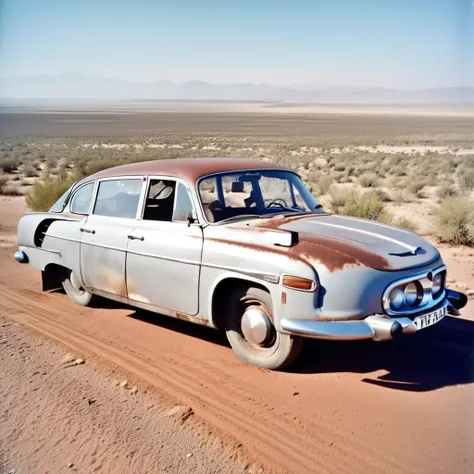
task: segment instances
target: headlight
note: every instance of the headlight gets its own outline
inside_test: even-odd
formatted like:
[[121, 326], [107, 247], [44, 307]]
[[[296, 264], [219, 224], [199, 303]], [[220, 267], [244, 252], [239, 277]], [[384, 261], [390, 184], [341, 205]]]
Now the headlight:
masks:
[[443, 275], [442, 273], [438, 273], [433, 277], [432, 284], [432, 295], [433, 299], [436, 299], [440, 294], [443, 288]]
[[416, 302], [418, 298], [419, 292], [417, 284], [414, 282], [410, 282], [412, 283], [407, 284], [404, 290], [404, 296], [405, 302], [407, 306], [413, 306]]
[[405, 301], [405, 297], [403, 289], [401, 287], [397, 287], [392, 290], [390, 294], [389, 301], [390, 299], [390, 306], [394, 309], [400, 309], [403, 305]]

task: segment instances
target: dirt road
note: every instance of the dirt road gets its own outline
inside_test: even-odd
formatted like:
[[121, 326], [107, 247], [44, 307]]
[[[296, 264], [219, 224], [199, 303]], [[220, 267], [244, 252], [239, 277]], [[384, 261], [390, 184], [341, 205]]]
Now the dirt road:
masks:
[[[123, 373], [135, 384], [194, 409], [197, 416], [240, 444], [268, 470], [287, 472], [447, 472], [474, 472], [474, 324], [471, 305], [464, 318], [448, 317], [441, 323], [416, 335], [384, 344], [368, 343], [308, 343], [302, 360], [287, 373], [271, 372], [244, 365], [234, 355], [221, 335], [211, 330], [161, 316], [105, 304], [103, 308], [91, 309], [73, 305], [63, 293], [41, 293], [39, 273], [26, 265], [20, 265], [12, 260], [16, 222], [25, 208], [21, 198], [0, 201], [0, 313], [57, 341], [79, 354]], [[466, 260], [463, 271], [472, 272], [471, 260]]]
[[115, 379], [109, 371], [94, 361], [79, 359], [68, 353], [57, 344], [0, 315], [0, 372], [2, 376], [2, 396], [0, 400], [0, 473], [32, 474], [52, 472], [57, 473], [69, 472], [83, 474], [98, 472], [110, 474], [127, 472], [146, 473], [258, 473], [261, 468], [246, 458], [245, 452], [234, 443], [224, 442], [211, 433], [205, 424], [196, 420], [189, 406], [169, 405], [152, 394], [143, 393], [123, 379]]

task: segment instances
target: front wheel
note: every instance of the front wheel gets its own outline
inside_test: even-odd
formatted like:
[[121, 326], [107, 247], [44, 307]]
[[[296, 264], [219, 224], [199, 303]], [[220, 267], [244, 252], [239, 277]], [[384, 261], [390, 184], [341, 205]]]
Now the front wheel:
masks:
[[253, 287], [242, 288], [234, 292], [229, 301], [226, 322], [226, 333], [230, 344], [240, 359], [249, 364], [272, 370], [276, 370], [284, 368], [291, 364], [301, 352], [302, 342], [301, 338], [281, 333], [276, 330], [273, 324], [271, 297], [268, 292], [262, 289]]
[[61, 279], [64, 290], [71, 300], [80, 305], [85, 306], [93, 306], [94, 302], [96, 301], [97, 297], [83, 288], [82, 284], [79, 278], [73, 271], [65, 268]]

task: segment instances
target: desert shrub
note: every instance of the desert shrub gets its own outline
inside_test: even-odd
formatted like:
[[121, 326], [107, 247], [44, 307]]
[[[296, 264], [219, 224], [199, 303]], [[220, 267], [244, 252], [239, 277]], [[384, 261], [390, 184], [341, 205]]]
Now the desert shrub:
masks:
[[397, 219], [392, 223], [397, 227], [398, 227], [414, 232], [416, 232], [418, 228], [417, 224], [413, 221], [405, 217], [402, 217]]
[[3, 194], [3, 190], [9, 180], [9, 178], [8, 177], [1, 174], [0, 175], [0, 194]]
[[409, 181], [411, 182], [407, 185], [407, 189], [413, 194], [419, 197], [421, 192], [426, 185], [426, 182], [414, 179]]
[[393, 176], [388, 178], [385, 181], [385, 186], [391, 189], [398, 189], [400, 186], [400, 179], [396, 177]]
[[370, 174], [366, 174], [361, 176], [358, 181], [359, 181], [359, 184], [363, 187], [373, 187], [371, 188], [377, 187], [379, 183], [379, 179], [378, 178], [375, 174], [371, 173]]
[[85, 175], [91, 175], [98, 172], [112, 167], [121, 165], [126, 163], [125, 161], [114, 159], [101, 159], [99, 160], [89, 161], [85, 168]]
[[349, 176], [350, 176], [354, 173], [355, 169], [355, 166], [353, 165], [348, 165], [347, 167], [346, 165], [345, 171], [344, 169], [346, 175]]
[[382, 202], [391, 202], [392, 200], [392, 198], [390, 194], [385, 191], [381, 189], [377, 189], [373, 191], [379, 198]]
[[459, 184], [461, 188], [462, 189], [466, 191], [470, 191], [474, 190], [474, 168], [469, 169], [465, 168], [460, 168], [459, 171]]
[[394, 166], [390, 169], [389, 174], [396, 176], [407, 176], [405, 175], [407, 174], [406, 167], [401, 165], [398, 165]]
[[46, 158], [47, 167], [50, 169], [53, 169], [56, 165], [58, 161], [58, 159], [56, 156], [50, 155]]
[[391, 222], [391, 216], [386, 212], [384, 203], [377, 194], [376, 192], [361, 193], [354, 190], [337, 190], [333, 188], [330, 191], [331, 200], [330, 201], [331, 208], [337, 213], [350, 216], [368, 219], [378, 220], [384, 222]]
[[32, 164], [29, 163], [25, 164], [23, 168], [23, 172], [26, 177], [36, 177], [38, 176], [38, 172], [34, 166], [33, 164]]
[[457, 195], [458, 193], [456, 189], [453, 185], [446, 184], [442, 184], [436, 191], [436, 196], [440, 199], [444, 199], [448, 197], [452, 197]]
[[320, 175], [317, 180], [315, 180], [314, 186], [316, 191], [318, 195], [323, 195], [327, 194], [332, 183], [332, 179], [328, 176], [324, 175]]
[[338, 182], [341, 183], [351, 183], [353, 181], [351, 177], [346, 175], [342, 175], [338, 177]]
[[0, 194], [4, 195], [5, 196], [22, 196], [23, 194], [19, 188], [17, 186], [13, 185], [6, 185], [0, 189]]
[[8, 157], [0, 160], [0, 168], [3, 172], [10, 173], [17, 170], [19, 165], [18, 160], [12, 157]]
[[474, 201], [461, 197], [449, 197], [442, 201], [435, 211], [436, 227], [436, 234], [439, 240], [453, 245], [474, 245]]
[[333, 211], [337, 213], [341, 213], [343, 207], [348, 199], [349, 194], [356, 192], [346, 189], [338, 189], [332, 185], [329, 190], [330, 201], [330, 207]]
[[48, 211], [54, 203], [58, 200], [60, 196], [66, 192], [73, 183], [77, 180], [77, 176], [71, 176], [65, 179], [61, 177], [54, 177], [48, 174], [44, 179], [35, 181], [35, 182], [27, 193], [26, 202], [29, 208], [33, 211]]
[[433, 186], [437, 185], [439, 181], [437, 172], [430, 172], [426, 177], [424, 180], [425, 184], [426, 185]]

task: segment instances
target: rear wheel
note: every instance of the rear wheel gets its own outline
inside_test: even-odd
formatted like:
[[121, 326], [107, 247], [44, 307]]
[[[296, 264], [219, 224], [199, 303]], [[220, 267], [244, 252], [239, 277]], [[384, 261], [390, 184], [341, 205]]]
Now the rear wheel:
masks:
[[269, 293], [260, 288], [252, 287], [242, 287], [234, 292], [230, 298], [226, 321], [226, 331], [227, 337], [233, 349], [240, 358], [247, 363], [271, 370], [277, 370], [286, 367], [292, 363], [300, 353], [303, 339], [278, 332], [273, 325], [272, 304]]
[[78, 276], [73, 271], [65, 268], [62, 277], [62, 284], [65, 291], [71, 300], [80, 305], [85, 306], [92, 306], [97, 299], [97, 297], [83, 288], [82, 284]]

